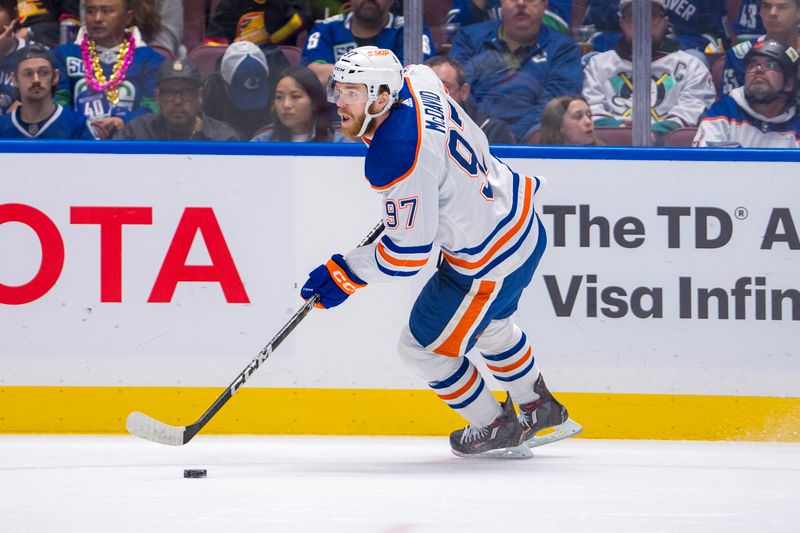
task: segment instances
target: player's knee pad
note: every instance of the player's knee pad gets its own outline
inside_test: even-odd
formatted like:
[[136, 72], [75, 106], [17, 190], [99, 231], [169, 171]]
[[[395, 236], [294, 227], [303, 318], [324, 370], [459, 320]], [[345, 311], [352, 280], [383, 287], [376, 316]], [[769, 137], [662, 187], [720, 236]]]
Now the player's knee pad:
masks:
[[476, 343], [476, 346], [481, 353], [498, 353], [506, 350], [518, 343], [523, 334], [520, 328], [509, 318], [491, 321], [485, 329]]
[[398, 344], [398, 354], [406, 366], [416, 375], [430, 382], [444, 379], [456, 371], [460, 363], [461, 358], [448, 357], [435, 354], [424, 348], [413, 336], [409, 327], [405, 326], [402, 330]]

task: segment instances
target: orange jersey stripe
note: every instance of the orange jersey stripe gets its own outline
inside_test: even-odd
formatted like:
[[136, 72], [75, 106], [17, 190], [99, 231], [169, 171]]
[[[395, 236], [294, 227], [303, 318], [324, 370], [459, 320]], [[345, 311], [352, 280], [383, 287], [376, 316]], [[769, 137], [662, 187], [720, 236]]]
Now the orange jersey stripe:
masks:
[[530, 178], [526, 176], [525, 181], [526, 186], [524, 198], [524, 207], [522, 215], [516, 224], [497, 241], [483, 257], [475, 261], [469, 261], [457, 258], [443, 251], [443, 255], [450, 264], [464, 268], [478, 268], [484, 265], [496, 254], [498, 250], [514, 236], [524, 225], [528, 218], [531, 208], [531, 195], [532, 187]]
[[460, 355], [460, 350], [462, 342], [473, 326], [495, 288], [496, 282], [492, 281], [481, 281], [478, 291], [459, 322], [456, 327], [447, 339], [439, 346], [432, 351], [437, 354], [453, 357]]
[[428, 260], [399, 260], [394, 258], [387, 253], [383, 244], [379, 243], [377, 247], [378, 252], [385, 261], [395, 266], [402, 267], [420, 267], [425, 266]]
[[385, 186], [372, 188], [376, 190], [384, 190], [390, 188], [410, 175], [414, 170], [419, 159], [419, 154], [422, 138], [421, 115], [420, 117], [421, 108], [417, 97], [414, 91], [410, 80], [406, 78], [406, 82], [408, 83], [409, 91], [415, 103], [417, 130], [417, 141], [414, 158], [414, 163], [408, 171]]
[[532, 352], [532, 348], [529, 346], [525, 356], [515, 363], [504, 367], [489, 365], [487, 363], [487, 368], [495, 372], [508, 372], [513, 370], [521, 366], [529, 360], [531, 356]]
[[478, 374], [477, 368], [473, 368], [473, 373], [468, 382], [462, 387], [456, 391], [450, 394], [438, 395], [444, 400], [450, 400], [458, 397], [467, 391], [474, 383], [477, 380]]

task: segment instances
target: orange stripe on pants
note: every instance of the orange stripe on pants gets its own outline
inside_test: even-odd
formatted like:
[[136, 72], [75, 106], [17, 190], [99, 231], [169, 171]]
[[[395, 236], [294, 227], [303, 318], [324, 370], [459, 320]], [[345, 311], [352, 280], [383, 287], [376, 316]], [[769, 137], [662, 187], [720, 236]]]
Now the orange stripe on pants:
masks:
[[436, 348], [433, 351], [433, 353], [451, 357], [456, 357], [460, 355], [461, 346], [465, 338], [473, 327], [476, 320], [484, 308], [495, 288], [496, 282], [492, 281], [481, 281], [477, 294], [473, 298], [459, 322], [448, 338]]

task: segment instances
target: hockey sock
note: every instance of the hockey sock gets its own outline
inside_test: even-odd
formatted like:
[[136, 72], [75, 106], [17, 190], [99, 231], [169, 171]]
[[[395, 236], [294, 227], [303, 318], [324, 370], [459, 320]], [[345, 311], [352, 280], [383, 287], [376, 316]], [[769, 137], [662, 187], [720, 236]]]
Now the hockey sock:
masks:
[[532, 402], [539, 398], [538, 394], [534, 392], [534, 384], [539, 375], [539, 370], [536, 365], [531, 345], [527, 341], [525, 333], [518, 330], [521, 334], [519, 340], [509, 348], [498, 353], [482, 353], [488, 368], [496, 379], [502, 383], [510, 393], [515, 402], [519, 404]]
[[455, 371], [443, 380], [432, 382], [428, 384], [445, 403], [464, 417], [472, 425], [476, 427], [483, 427], [489, 425], [498, 417], [502, 415], [502, 409], [498, 401], [494, 398], [477, 369], [466, 357], [462, 356], [456, 359], [461, 360], [461, 364], [457, 367]]

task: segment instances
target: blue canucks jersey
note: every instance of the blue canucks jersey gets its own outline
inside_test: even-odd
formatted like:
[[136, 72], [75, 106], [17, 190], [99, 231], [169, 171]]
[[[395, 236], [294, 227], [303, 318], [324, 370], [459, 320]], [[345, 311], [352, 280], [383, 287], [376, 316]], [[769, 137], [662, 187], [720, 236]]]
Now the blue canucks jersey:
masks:
[[738, 14], [732, 22], [733, 31], [740, 38], [752, 38], [755, 36], [765, 34], [766, 32], [763, 26], [759, 11], [759, 0], [741, 0], [741, 6]]
[[13, 112], [0, 116], [0, 139], [37, 140], [76, 139], [90, 140], [95, 138], [88, 127], [86, 118], [67, 107], [56, 105], [52, 114], [42, 122], [30, 124], [23, 122], [21, 118], [21, 107], [16, 108]]
[[16, 88], [14, 86], [12, 80], [15, 64], [15, 58], [16, 52], [26, 46], [26, 42], [18, 38], [16, 47], [8, 54], [4, 57], [0, 59], [0, 115], [3, 115], [15, 99]]
[[[137, 42], [133, 60], [119, 89], [119, 102], [113, 106], [103, 93], [92, 91], [87, 84], [80, 47], [73, 43], [62, 45], [54, 50], [61, 77], [57, 88], [56, 101], [63, 105], [69, 106], [89, 119], [109, 117], [119, 117], [126, 121], [148, 112], [156, 110], [155, 95], [156, 75], [163, 58], [159, 53]], [[99, 51], [101, 63], [106, 78], [110, 77], [114, 63], [117, 57], [116, 51], [104, 52]]]
[[[396, 17], [390, 13], [388, 24], [372, 39], [365, 40], [354, 37], [350, 29], [352, 14], [334, 16], [318, 23], [310, 30], [309, 35], [302, 53], [302, 64], [306, 65], [316, 62], [321, 62], [333, 64], [347, 52], [359, 46], [370, 45], [392, 50], [401, 62], [403, 62], [403, 17]], [[423, 33], [423, 42], [422, 49], [424, 61], [436, 54], [429, 29], [425, 27]]]

